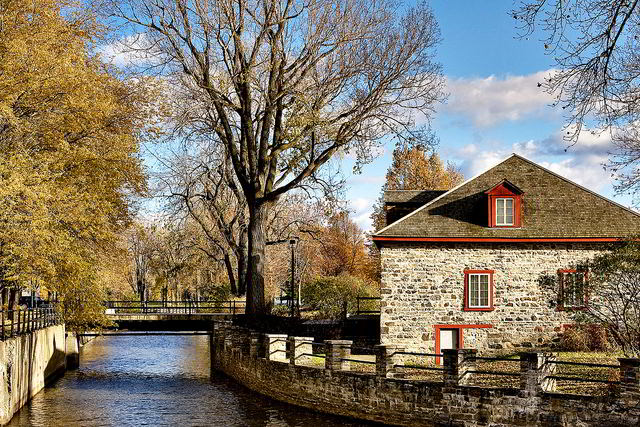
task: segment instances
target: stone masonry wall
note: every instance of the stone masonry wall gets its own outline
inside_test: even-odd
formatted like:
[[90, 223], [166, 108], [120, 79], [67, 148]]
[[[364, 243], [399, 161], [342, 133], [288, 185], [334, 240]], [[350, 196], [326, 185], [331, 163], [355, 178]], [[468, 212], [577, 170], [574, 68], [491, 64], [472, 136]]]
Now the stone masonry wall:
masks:
[[[435, 325], [491, 325], [491, 328], [462, 328], [465, 347], [476, 348], [480, 352], [493, 352], [518, 348], [549, 346], [564, 326], [572, 322], [570, 313], [556, 310], [557, 292], [555, 281], [558, 269], [571, 268], [600, 252], [603, 247], [596, 244], [576, 243], [557, 244], [545, 243], [495, 244], [487, 243], [478, 244], [456, 243], [448, 244], [428, 243], [393, 243], [381, 249], [382, 268], [381, 303], [381, 344], [403, 345], [407, 349], [426, 352], [435, 352]], [[487, 312], [464, 312], [464, 269], [479, 270], [494, 270], [494, 300], [495, 310]]]
[[65, 369], [65, 326], [61, 324], [34, 331], [28, 334], [16, 336], [0, 342], [0, 426], [8, 423], [15, 413], [44, 387], [47, 383], [63, 373]]
[[[282, 347], [281, 342], [286, 336], [261, 334], [220, 322], [216, 322], [211, 342], [212, 368], [223, 372], [250, 389], [277, 400], [319, 411], [394, 425], [415, 426], [463, 426], [467, 427], [494, 426], [579, 426], [601, 425], [634, 426], [640, 422], [639, 390], [640, 374], [640, 363], [636, 358], [629, 362], [624, 375], [626, 385], [618, 394], [605, 397], [568, 395], [544, 392], [541, 388], [540, 358], [533, 363], [522, 364], [521, 388], [485, 388], [458, 384], [466, 376], [462, 371], [464, 365], [454, 361], [464, 350], [453, 350], [445, 354], [443, 382], [435, 382], [390, 378], [376, 368], [376, 374], [349, 371], [348, 364], [327, 362], [324, 366], [300, 366], [295, 356], [293, 362], [270, 346]], [[334, 341], [335, 345], [350, 345], [345, 341]], [[311, 342], [312, 338], [292, 338], [304, 341]], [[534, 353], [526, 353], [535, 359], [540, 356]]]

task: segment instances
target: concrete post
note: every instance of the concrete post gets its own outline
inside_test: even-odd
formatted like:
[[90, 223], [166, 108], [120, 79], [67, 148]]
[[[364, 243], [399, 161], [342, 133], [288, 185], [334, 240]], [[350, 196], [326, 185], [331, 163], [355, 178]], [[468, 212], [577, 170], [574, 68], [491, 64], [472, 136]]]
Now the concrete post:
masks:
[[266, 354], [266, 359], [274, 361], [279, 361], [283, 362], [286, 361], [286, 352], [287, 334], [265, 334]]
[[352, 342], [351, 340], [327, 340], [325, 343], [326, 358], [325, 359], [325, 369], [332, 370], [337, 370], [350, 371], [350, 362], [341, 359], [350, 358]]
[[79, 352], [79, 347], [78, 340], [74, 332], [70, 332], [65, 334], [65, 356], [66, 368], [70, 370], [79, 368], [80, 359]]
[[262, 336], [264, 335], [258, 332], [251, 331], [249, 335], [249, 356], [253, 358], [257, 358], [264, 354], [263, 349], [261, 344], [262, 342]]
[[383, 378], [399, 378], [404, 376], [395, 366], [401, 364], [402, 355], [396, 353], [404, 351], [404, 348], [393, 345], [375, 345], [376, 365], [376, 375]]
[[295, 365], [304, 365], [309, 363], [312, 358], [308, 355], [312, 353], [312, 347], [313, 337], [289, 337], [289, 360], [290, 364]]
[[527, 395], [536, 395], [541, 393], [554, 391], [556, 386], [556, 381], [547, 377], [556, 373], [557, 365], [553, 363], [556, 359], [556, 355], [552, 353], [540, 352], [527, 352], [520, 354], [520, 389]]
[[621, 395], [625, 398], [630, 398], [636, 401], [640, 400], [640, 359], [636, 358], [619, 358], [620, 368], [620, 380], [621, 384], [620, 389]]
[[446, 387], [455, 387], [459, 385], [465, 385], [470, 383], [473, 374], [469, 371], [475, 370], [476, 363], [474, 357], [477, 351], [476, 349], [447, 349], [442, 350], [443, 358], [443, 365], [444, 371], [443, 380]]

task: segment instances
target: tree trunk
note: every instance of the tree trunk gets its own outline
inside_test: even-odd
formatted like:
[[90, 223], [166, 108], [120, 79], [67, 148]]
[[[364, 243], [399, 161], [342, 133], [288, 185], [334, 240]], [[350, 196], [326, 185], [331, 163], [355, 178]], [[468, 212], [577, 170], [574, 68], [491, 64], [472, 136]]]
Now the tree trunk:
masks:
[[237, 249], [236, 257], [237, 261], [238, 285], [238, 295], [244, 295], [246, 292], [248, 260], [247, 254], [248, 250], [248, 239], [247, 235], [248, 231], [246, 227], [242, 227], [240, 231], [239, 242]]
[[227, 272], [228, 277], [230, 284], [230, 290], [232, 295], [236, 296], [240, 295], [238, 293], [236, 282], [230, 257], [228, 253], [225, 253], [224, 258], [224, 262]]
[[265, 239], [263, 223], [264, 223], [269, 204], [265, 203], [258, 204], [249, 202], [249, 209], [248, 246], [248, 259], [249, 257], [246, 291], [246, 314], [256, 315], [266, 314], [266, 308], [264, 294], [264, 270], [265, 248]]

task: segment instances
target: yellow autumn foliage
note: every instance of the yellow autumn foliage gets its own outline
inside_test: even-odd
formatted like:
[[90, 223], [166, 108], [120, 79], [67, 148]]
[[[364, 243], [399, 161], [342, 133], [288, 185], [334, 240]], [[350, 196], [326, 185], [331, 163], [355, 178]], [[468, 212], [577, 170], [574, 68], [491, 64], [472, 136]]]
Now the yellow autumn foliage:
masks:
[[100, 36], [100, 26], [77, 4], [66, 1], [42, 0], [0, 0], [0, 286], [22, 286], [34, 278], [62, 295], [64, 312], [68, 325], [75, 327], [99, 322], [102, 293], [99, 259], [110, 259], [101, 255], [114, 243], [115, 234], [130, 222], [132, 197], [145, 192], [145, 179], [138, 152], [141, 139], [154, 131], [150, 125], [157, 114], [152, 87], [146, 79], [126, 79], [92, 53]]

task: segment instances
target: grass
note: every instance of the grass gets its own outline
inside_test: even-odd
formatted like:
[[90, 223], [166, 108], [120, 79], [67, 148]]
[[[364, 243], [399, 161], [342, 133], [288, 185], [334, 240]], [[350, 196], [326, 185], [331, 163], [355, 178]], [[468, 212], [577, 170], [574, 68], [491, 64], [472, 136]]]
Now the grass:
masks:
[[[557, 365], [555, 376], [573, 376], [585, 378], [614, 381], [619, 381], [619, 368], [612, 368], [585, 366]], [[618, 357], [623, 357], [622, 353], [610, 352], [559, 352], [557, 359], [559, 361], [567, 361], [585, 363], [593, 363], [615, 365], [619, 364]], [[611, 390], [612, 386], [603, 383], [583, 382], [576, 381], [558, 380], [556, 386], [556, 391], [562, 393], [588, 395], [607, 395]]]

